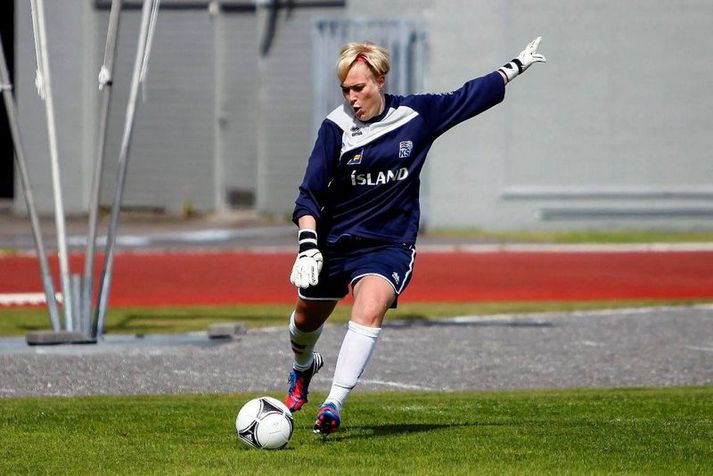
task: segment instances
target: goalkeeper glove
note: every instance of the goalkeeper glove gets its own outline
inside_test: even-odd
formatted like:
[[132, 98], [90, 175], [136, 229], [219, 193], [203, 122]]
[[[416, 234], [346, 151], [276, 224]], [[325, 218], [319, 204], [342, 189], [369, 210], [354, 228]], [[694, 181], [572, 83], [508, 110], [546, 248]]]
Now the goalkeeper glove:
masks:
[[497, 70], [507, 78], [507, 82], [511, 81], [519, 74], [523, 72], [531, 65], [536, 62], [546, 62], [546, 58], [542, 54], [538, 54], [537, 51], [542, 37], [537, 37], [514, 59]]
[[306, 288], [310, 286], [314, 286], [318, 283], [318, 279], [323, 263], [322, 255], [317, 246], [317, 233], [312, 230], [305, 229], [298, 232], [299, 251], [291, 272], [290, 281], [296, 286], [300, 288]]

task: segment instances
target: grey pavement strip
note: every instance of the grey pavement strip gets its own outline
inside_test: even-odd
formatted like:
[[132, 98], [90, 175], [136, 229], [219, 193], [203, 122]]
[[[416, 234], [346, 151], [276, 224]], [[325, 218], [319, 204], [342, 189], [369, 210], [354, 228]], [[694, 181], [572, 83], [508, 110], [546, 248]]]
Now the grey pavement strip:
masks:
[[[448, 320], [386, 321], [380, 341], [357, 390], [414, 390], [441, 391], [543, 388], [713, 385], [713, 306], [702, 306], [490, 316], [465, 316]], [[251, 330], [234, 340], [210, 340], [205, 333], [174, 335], [148, 335], [144, 337], [109, 335], [97, 345], [27, 346], [22, 338], [0, 339], [0, 397], [35, 395], [105, 395], [202, 393], [252, 391], [280, 396], [285, 389], [291, 356], [286, 327]], [[326, 367], [314, 378], [312, 389], [327, 392], [346, 325], [327, 325], [316, 349], [325, 355]]]

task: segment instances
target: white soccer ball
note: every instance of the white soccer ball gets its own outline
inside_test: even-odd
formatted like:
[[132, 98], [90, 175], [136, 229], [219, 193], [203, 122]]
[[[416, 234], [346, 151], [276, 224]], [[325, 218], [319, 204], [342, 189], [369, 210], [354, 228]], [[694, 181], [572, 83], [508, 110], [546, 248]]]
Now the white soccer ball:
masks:
[[264, 396], [248, 401], [240, 410], [237, 416], [235, 424], [238, 438], [246, 444], [255, 448], [270, 449], [280, 449], [285, 447], [293, 434], [294, 420], [292, 414], [284, 404], [275, 398]]

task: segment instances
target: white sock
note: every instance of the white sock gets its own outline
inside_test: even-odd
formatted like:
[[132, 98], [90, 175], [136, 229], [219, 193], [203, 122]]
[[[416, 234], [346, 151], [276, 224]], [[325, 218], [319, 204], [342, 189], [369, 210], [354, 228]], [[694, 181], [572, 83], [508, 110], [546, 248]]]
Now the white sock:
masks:
[[321, 334], [323, 326], [312, 332], [307, 332], [299, 330], [295, 323], [295, 314], [293, 310], [290, 320], [289, 328], [290, 340], [294, 356], [294, 361], [293, 368], [303, 371], [309, 369], [313, 361], [313, 352], [315, 345]]
[[359, 378], [365, 369], [375, 347], [381, 328], [368, 327], [350, 321], [338, 356], [331, 390], [325, 402], [334, 403], [339, 411], [347, 397], [356, 384]]

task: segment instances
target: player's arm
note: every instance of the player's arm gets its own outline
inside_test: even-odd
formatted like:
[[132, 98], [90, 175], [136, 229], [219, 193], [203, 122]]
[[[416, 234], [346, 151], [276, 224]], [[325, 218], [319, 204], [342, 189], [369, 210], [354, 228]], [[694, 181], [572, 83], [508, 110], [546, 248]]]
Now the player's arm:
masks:
[[494, 71], [486, 75], [470, 80], [457, 90], [444, 94], [421, 94], [408, 97], [408, 105], [417, 111], [428, 125], [427, 130], [434, 139], [456, 125], [475, 116], [496, 105], [504, 99], [505, 93], [505, 85], [499, 73]]
[[497, 70], [506, 84], [529, 68], [533, 63], [540, 62], [546, 62], [546, 58], [541, 54], [537, 53], [542, 37], [538, 37], [525, 47], [525, 48], [517, 57]]
[[322, 255], [318, 247], [317, 222], [314, 216], [308, 215], [303, 215], [298, 220], [299, 231], [298, 232], [298, 252], [290, 277], [290, 281], [296, 286], [300, 288], [306, 288], [317, 284], [323, 261]]
[[300, 217], [308, 214], [319, 221], [325, 206], [330, 182], [334, 176], [335, 168], [335, 163], [338, 159], [341, 146], [341, 138], [342, 132], [337, 125], [329, 120], [325, 120], [320, 127], [315, 144], [309, 158], [303, 180], [299, 188], [299, 192], [296, 200], [292, 218], [294, 223], [298, 224]]
[[304, 179], [300, 187], [293, 214], [293, 220], [298, 226], [298, 253], [290, 275], [290, 281], [299, 288], [306, 288], [317, 284], [323, 261], [318, 245], [318, 228], [317, 223], [321, 216], [324, 209], [330, 183], [334, 174], [335, 156], [338, 160], [341, 143], [341, 132], [337, 126], [330, 121], [325, 120], [321, 125], [315, 145], [309, 159]]
[[467, 82], [460, 88], [447, 94], [433, 94], [415, 95], [409, 97], [410, 105], [420, 113], [429, 126], [429, 130], [433, 137], [437, 137], [454, 126], [483, 112], [499, 103], [504, 99], [505, 91], [505, 84], [527, 69], [532, 63], [545, 61], [544, 56], [536, 52], [542, 37], [538, 38], [532, 42], [512, 61], [496, 71], [481, 77], [473, 79]]

